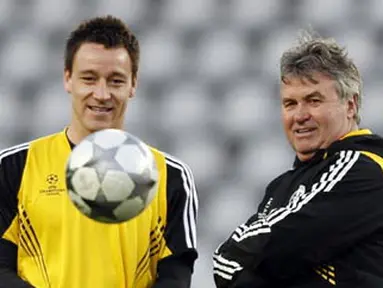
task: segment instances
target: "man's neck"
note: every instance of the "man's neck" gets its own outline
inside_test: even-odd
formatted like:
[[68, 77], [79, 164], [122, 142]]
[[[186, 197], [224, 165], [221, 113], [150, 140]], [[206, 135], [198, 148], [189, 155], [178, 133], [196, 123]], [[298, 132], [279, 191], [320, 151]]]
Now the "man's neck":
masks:
[[79, 144], [82, 140], [90, 134], [92, 133], [84, 129], [78, 128], [75, 125], [71, 124], [68, 127], [67, 131], [66, 133], [69, 140], [69, 141], [75, 145]]

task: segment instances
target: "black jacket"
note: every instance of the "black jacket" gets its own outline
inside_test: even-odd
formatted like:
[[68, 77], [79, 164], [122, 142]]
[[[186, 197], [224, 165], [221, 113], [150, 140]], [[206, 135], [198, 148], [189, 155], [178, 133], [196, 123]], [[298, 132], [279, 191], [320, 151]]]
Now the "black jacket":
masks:
[[305, 162], [295, 161], [294, 168], [281, 175], [268, 185], [265, 196], [256, 213], [244, 224], [238, 227], [226, 241], [214, 252], [214, 277], [217, 287], [246, 288], [268, 287], [301, 288], [340, 287], [355, 288], [383, 287], [383, 139], [367, 130], [359, 130], [334, 143], [327, 149], [318, 151], [312, 159]]

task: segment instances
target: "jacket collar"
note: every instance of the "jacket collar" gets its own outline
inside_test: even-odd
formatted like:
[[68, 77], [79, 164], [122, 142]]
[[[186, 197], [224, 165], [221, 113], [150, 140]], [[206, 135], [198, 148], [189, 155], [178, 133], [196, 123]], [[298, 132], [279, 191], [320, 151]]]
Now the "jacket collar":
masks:
[[342, 141], [349, 138], [357, 136], [362, 136], [371, 135], [373, 134], [371, 130], [369, 129], [358, 129], [360, 130], [355, 130], [348, 133], [343, 136], [338, 140], [332, 143], [328, 148], [324, 149], [319, 149], [313, 156], [313, 157], [306, 161], [302, 161], [296, 156], [293, 164], [293, 168], [297, 168], [303, 166], [314, 163], [316, 163], [326, 158], [328, 150], [335, 144], [339, 144]]

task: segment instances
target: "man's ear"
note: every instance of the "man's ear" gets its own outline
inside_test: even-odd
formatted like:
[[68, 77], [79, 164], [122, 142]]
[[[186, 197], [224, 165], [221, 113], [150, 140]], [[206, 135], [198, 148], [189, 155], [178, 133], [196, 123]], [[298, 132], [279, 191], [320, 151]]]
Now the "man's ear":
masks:
[[131, 94], [130, 92], [129, 98], [133, 98], [135, 96], [136, 92], [137, 85], [138, 81], [137, 76], [133, 76], [132, 83]]
[[359, 109], [358, 103], [359, 95], [357, 94], [355, 94], [351, 97], [353, 98], [348, 99], [347, 104], [348, 102], [348, 114], [350, 118], [354, 118], [358, 113]]
[[135, 97], [136, 92], [136, 88], [134, 87], [132, 87], [131, 92], [129, 96], [129, 98], [131, 98]]
[[64, 89], [69, 93], [71, 93], [72, 81], [71, 74], [69, 70], [64, 70], [63, 77]]

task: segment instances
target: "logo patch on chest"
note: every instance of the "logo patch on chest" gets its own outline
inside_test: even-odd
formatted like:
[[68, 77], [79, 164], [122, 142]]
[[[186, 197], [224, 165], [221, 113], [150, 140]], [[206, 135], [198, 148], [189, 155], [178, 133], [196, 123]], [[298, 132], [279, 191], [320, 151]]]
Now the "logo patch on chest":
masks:
[[51, 173], [47, 175], [45, 181], [45, 187], [39, 191], [40, 193], [48, 196], [60, 195], [61, 193], [65, 192], [66, 188], [62, 188], [60, 179], [58, 175], [54, 173]]

